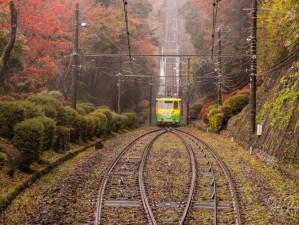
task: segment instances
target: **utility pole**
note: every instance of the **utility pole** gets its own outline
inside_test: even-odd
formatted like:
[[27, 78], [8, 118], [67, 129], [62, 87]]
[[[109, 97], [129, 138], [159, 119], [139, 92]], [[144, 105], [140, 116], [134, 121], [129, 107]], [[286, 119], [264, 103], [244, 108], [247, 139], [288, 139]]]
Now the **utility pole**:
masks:
[[191, 124], [190, 123], [190, 56], [188, 59], [188, 67], [187, 82], [187, 100], [186, 104], [187, 110], [187, 125]]
[[76, 109], [77, 88], [77, 84], [78, 66], [78, 57], [79, 39], [79, 3], [76, 3], [75, 8], [75, 19], [74, 24], [75, 28], [74, 37], [74, 48], [72, 56], [73, 58], [73, 68], [72, 81], [71, 90], [72, 90], [71, 107], [74, 109]]
[[[182, 67], [182, 59], [180, 56], [179, 72], [179, 96], [177, 96], [183, 100], [183, 85], [182, 72], [183, 74]], [[185, 115], [184, 114], [183, 109], [184, 111], [184, 108], [182, 102], [181, 103], [181, 116]]]
[[149, 123], [151, 126], [152, 122], [152, 99], [153, 85], [153, 78], [151, 78], [150, 86], [150, 90], [149, 103]]
[[257, 0], [253, 0], [252, 18], [251, 37], [251, 57], [250, 78], [250, 114], [251, 132], [254, 133], [256, 128], [256, 83], [257, 63], [257, 9]]
[[219, 27], [218, 32], [218, 104], [222, 106], [223, 102], [222, 101], [222, 93], [221, 89], [222, 83], [222, 69], [221, 52], [221, 30]]
[[121, 99], [121, 73], [119, 73], [118, 75], [117, 73], [118, 81], [117, 85], [118, 89], [118, 100], [117, 109], [117, 113], [120, 114], [121, 112], [121, 105], [120, 107]]

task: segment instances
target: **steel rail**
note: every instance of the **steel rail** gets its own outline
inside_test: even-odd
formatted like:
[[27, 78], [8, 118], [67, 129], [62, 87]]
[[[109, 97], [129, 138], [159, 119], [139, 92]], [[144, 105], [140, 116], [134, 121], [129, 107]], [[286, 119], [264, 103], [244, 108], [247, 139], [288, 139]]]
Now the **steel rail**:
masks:
[[235, 224], [237, 225], [241, 225], [241, 215], [239, 207], [238, 199], [237, 194], [234, 183], [229, 171], [224, 163], [217, 154], [207, 143], [203, 141], [191, 134], [187, 132], [179, 130], [176, 129], [176, 130], [192, 137], [200, 143], [204, 145], [210, 152], [216, 160], [217, 160], [223, 171], [228, 180], [230, 189], [231, 195], [233, 199], [233, 204], [235, 220]]
[[163, 129], [158, 129], [147, 133], [140, 136], [126, 146], [113, 160], [110, 164], [104, 175], [99, 189], [97, 201], [97, 206], [95, 218], [95, 225], [99, 225], [100, 223], [102, 212], [103, 200], [105, 188], [110, 174], [117, 163], [127, 151], [128, 150], [133, 146], [133, 144], [140, 140], [142, 138], [148, 135], [162, 130]]
[[[209, 166], [209, 171], [211, 172], [213, 180], [212, 181], [211, 185], [213, 185], [213, 192], [212, 196], [211, 196], [214, 201], [214, 223], [215, 225], [217, 224], [218, 210], [217, 196], [216, 187], [216, 180], [215, 175], [210, 158], [209, 157], [204, 150], [205, 149], [200, 148], [200, 146], [198, 146], [203, 153], [204, 153], [204, 157], [205, 157], [207, 161], [207, 165]], [[190, 139], [194, 141], [191, 137]]]
[[186, 147], [188, 151], [191, 163], [192, 171], [191, 185], [189, 191], [188, 199], [183, 214], [179, 223], [179, 225], [183, 225], [185, 223], [187, 216], [188, 213], [191, 207], [192, 201], [195, 193], [195, 189], [197, 176], [197, 169], [194, 152], [193, 151], [191, 147], [178, 133], [174, 132], [171, 132], [174, 134], [178, 136]]
[[164, 132], [154, 137], [146, 147], [144, 152], [143, 153], [141, 162], [139, 168], [138, 179], [141, 196], [144, 208], [145, 208], [146, 212], [147, 215], [151, 225], [158, 225], [154, 216], [148, 200], [145, 189], [144, 180], [144, 171], [146, 160], [148, 156], [150, 150], [155, 141], [163, 134], [164, 134]]

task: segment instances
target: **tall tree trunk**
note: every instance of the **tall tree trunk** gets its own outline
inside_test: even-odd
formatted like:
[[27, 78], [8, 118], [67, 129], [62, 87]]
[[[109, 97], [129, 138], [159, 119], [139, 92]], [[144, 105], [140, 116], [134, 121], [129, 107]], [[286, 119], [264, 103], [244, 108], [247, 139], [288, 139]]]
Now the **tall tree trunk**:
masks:
[[11, 26], [10, 24], [11, 29], [10, 38], [1, 55], [0, 60], [0, 90], [4, 88], [5, 75], [6, 65], [10, 56], [10, 55], [15, 43], [17, 31], [17, 11], [14, 6], [14, 1], [10, 1], [9, 6], [10, 6], [11, 22]]

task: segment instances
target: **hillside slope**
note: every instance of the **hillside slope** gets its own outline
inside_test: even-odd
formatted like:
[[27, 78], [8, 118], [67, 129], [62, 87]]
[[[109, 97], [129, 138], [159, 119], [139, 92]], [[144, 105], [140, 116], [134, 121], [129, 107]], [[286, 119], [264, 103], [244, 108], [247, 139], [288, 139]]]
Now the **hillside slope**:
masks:
[[261, 137], [256, 136], [256, 134], [252, 135], [250, 131], [248, 108], [247, 108], [240, 114], [229, 121], [228, 129], [231, 135], [237, 139], [248, 144], [248, 146], [253, 146], [255, 150], [261, 150], [286, 162], [299, 163], [299, 64], [298, 62], [289, 69], [282, 72], [276, 77], [272, 77], [259, 88], [257, 100], [258, 104], [257, 113], [257, 123], [263, 126], [263, 131]]
[[259, 10], [259, 26], [264, 29], [258, 29], [258, 83], [262, 83], [258, 89], [257, 98], [257, 123], [263, 126], [263, 132], [260, 138], [250, 133], [249, 124], [248, 109], [244, 110], [241, 114], [231, 120], [228, 127], [231, 135], [239, 140], [248, 144], [248, 147], [253, 146], [255, 150], [261, 150], [285, 162], [289, 162], [295, 164], [299, 164], [299, 29], [298, 25], [299, 5], [299, 1], [285, 0], [281, 1], [275, 0], [269, 0], [258, 6], [261, 8], [271, 8], [271, 11], [264, 12]]

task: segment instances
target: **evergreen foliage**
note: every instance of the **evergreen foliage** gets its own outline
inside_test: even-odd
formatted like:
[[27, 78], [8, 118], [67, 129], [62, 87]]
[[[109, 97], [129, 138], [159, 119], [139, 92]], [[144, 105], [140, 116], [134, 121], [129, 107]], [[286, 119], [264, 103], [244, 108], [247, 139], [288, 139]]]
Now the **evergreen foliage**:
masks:
[[231, 97], [224, 101], [223, 105], [226, 106], [230, 107], [231, 111], [231, 113], [235, 115], [239, 113], [249, 102], [249, 95], [247, 94], [238, 94], [240, 95], [235, 95]]
[[57, 126], [56, 132], [55, 134], [56, 138], [55, 138], [53, 146], [54, 150], [59, 151], [61, 149], [63, 151], [67, 150], [69, 145], [70, 139], [70, 128], [62, 126]]
[[31, 119], [25, 120], [17, 124], [14, 129], [15, 134], [13, 140], [13, 142], [16, 147], [20, 152], [22, 157], [22, 160], [20, 166], [23, 169], [27, 169], [30, 165], [33, 162], [38, 160], [40, 156], [44, 138], [44, 130], [45, 128], [41, 120], [41, 118], [35, 118]]

